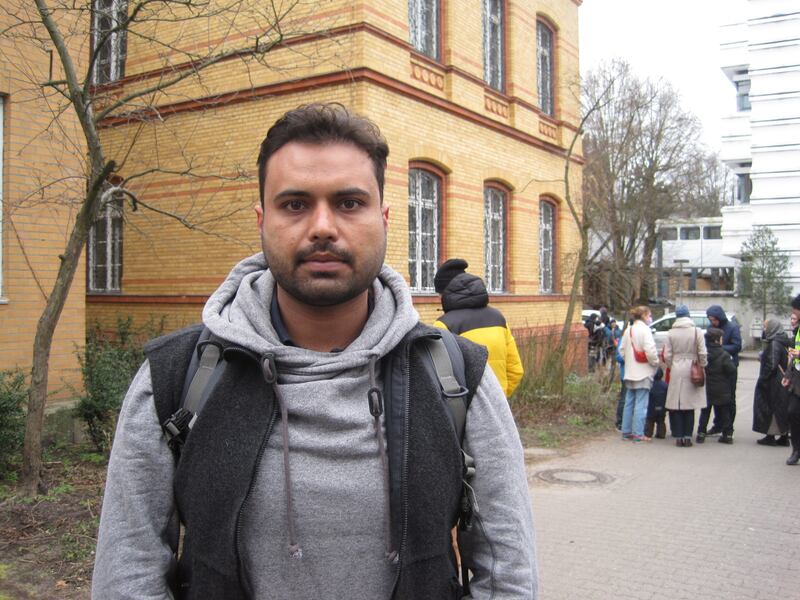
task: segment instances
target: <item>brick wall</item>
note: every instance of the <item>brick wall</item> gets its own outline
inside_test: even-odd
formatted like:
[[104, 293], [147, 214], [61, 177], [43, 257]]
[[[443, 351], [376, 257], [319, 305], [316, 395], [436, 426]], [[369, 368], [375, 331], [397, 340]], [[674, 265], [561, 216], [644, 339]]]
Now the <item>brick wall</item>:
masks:
[[[444, 227], [441, 257], [464, 256], [475, 274], [483, 276], [483, 189], [486, 181], [500, 182], [509, 189], [508, 250], [508, 292], [491, 298], [516, 330], [555, 325], [563, 319], [579, 237], [563, 199], [564, 148], [570, 143], [577, 120], [577, 3], [570, 0], [508, 2], [507, 86], [504, 94], [484, 86], [481, 3], [444, 2], [443, 62], [434, 62], [408, 48], [407, 1], [389, 0], [381, 2], [323, 1], [316, 12], [296, 22], [297, 28], [329, 32], [276, 51], [268, 57], [272, 69], [237, 61], [225, 63], [205, 74], [201, 84], [189, 82], [163, 99], [164, 120], [130, 125], [113, 119], [102, 134], [109, 148], [128, 157], [127, 173], [136, 172], [159, 160], [162, 166], [176, 171], [188, 155], [200, 173], [246, 174], [236, 181], [156, 175], [138, 181], [136, 192], [159, 209], [185, 213], [204, 222], [205, 234], [143, 209], [126, 215], [123, 292], [119, 303], [93, 298], [86, 311], [90, 318], [107, 322], [125, 310], [139, 318], [163, 313], [176, 323], [194, 321], [200, 312], [194, 304], [170, 304], [164, 298], [186, 294], [204, 296], [212, 292], [237, 260], [261, 248], [252, 207], [258, 202], [255, 163], [259, 144], [270, 124], [285, 111], [305, 102], [339, 101], [376, 121], [391, 146], [385, 196], [391, 210], [387, 262], [407, 276], [407, 196], [409, 163], [427, 162], [446, 173]], [[555, 118], [544, 117], [536, 107], [536, 20], [543, 16], [556, 26], [557, 112]], [[557, 203], [557, 287], [555, 295], [539, 295], [539, 201], [544, 195]], [[127, 74], [143, 74], [157, 65], [152, 50], [131, 43]], [[432, 322], [439, 314], [438, 297], [420, 296], [416, 300], [423, 321]], [[581, 164], [574, 162], [570, 184], [573, 190], [581, 189]], [[186, 102], [187, 98], [216, 98], [213, 109]], [[145, 85], [131, 78], [123, 86]], [[194, 38], [185, 30], [180, 43]]]
[[[0, 37], [0, 93], [4, 100], [3, 146], [2, 283], [0, 306], [0, 369], [19, 368], [30, 371], [33, 339], [38, 320], [54, 282], [59, 264], [58, 254], [63, 250], [72, 224], [76, 201], [82, 196], [85, 184], [82, 178], [85, 153], [77, 121], [68, 110], [54, 123], [53, 118], [63, 100], [51, 91], [45, 103], [38, 83], [48, 80], [50, 57], [42, 48], [17, 38], [10, 32]], [[78, 386], [80, 380], [75, 352], [84, 344], [84, 285], [85, 268], [81, 262], [55, 335], [50, 365], [49, 383], [52, 402], [70, 397], [69, 385]], [[81, 39], [70, 40], [79, 69], [86, 63], [80, 49]], [[11, 24], [10, 16], [0, 11], [0, 30]], [[52, 78], [60, 78], [57, 65]]]

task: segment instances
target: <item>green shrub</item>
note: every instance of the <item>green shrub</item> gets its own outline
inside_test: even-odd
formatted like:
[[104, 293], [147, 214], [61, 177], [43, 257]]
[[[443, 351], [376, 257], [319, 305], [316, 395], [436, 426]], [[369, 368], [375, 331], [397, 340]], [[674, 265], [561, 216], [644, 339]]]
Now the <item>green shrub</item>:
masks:
[[24, 407], [27, 400], [28, 389], [23, 371], [18, 370], [0, 371], [0, 479], [6, 478], [9, 474], [11, 468], [18, 459], [23, 442], [25, 422], [25, 414]]
[[76, 407], [76, 415], [86, 423], [88, 435], [99, 452], [107, 453], [110, 449], [118, 414], [123, 400], [130, 383], [144, 359], [143, 340], [158, 332], [151, 322], [142, 331], [134, 332], [131, 317], [118, 319], [116, 331], [111, 335], [102, 332], [97, 325], [88, 332], [85, 349], [78, 354], [83, 377], [84, 391], [79, 397], [79, 401]]

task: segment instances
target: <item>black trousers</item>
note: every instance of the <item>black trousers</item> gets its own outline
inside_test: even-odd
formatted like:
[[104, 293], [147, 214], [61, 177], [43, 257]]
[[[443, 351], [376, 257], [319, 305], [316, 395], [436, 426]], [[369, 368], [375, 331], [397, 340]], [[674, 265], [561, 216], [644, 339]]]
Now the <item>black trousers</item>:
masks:
[[788, 413], [789, 431], [793, 450], [800, 452], [800, 397], [799, 397], [791, 393], [788, 408]]
[[[734, 403], [719, 405], [713, 405], [715, 416], [715, 426], [719, 427], [724, 435], [729, 436], [733, 435], [733, 413]], [[711, 411], [711, 407], [701, 409], [698, 425], [698, 433], [706, 433]]]
[[694, 426], [695, 410], [669, 410], [669, 418], [671, 433], [674, 438], [691, 438], [693, 433]]
[[[730, 411], [729, 415], [730, 421], [731, 435], [733, 432], [733, 426], [736, 415], [736, 392], [738, 376], [737, 372], [737, 379], [732, 382], [731, 392], [732, 396], [732, 403], [724, 406], [730, 406]], [[720, 422], [719, 409], [721, 405], [714, 405], [714, 414], [713, 427], [716, 427], [723, 431], [724, 431], [723, 425]]]

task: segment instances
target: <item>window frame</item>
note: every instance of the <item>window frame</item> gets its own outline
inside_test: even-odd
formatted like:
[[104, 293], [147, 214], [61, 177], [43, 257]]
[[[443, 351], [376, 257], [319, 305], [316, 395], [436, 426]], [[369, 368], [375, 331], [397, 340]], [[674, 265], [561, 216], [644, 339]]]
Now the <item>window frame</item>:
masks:
[[[94, 294], [121, 294], [123, 270], [123, 215], [124, 199], [122, 194], [115, 194], [106, 204], [90, 228], [87, 240], [87, 252], [86, 265], [87, 269], [86, 284], [87, 292]], [[95, 281], [95, 267], [98, 253], [96, 224], [101, 221], [105, 223], [105, 232], [104, 283], [102, 287], [97, 285]]]
[[[115, 30], [119, 23], [128, 16], [128, 0], [92, 0], [92, 50], [91, 79], [94, 86], [113, 82], [123, 78], [127, 49], [127, 33], [125, 29]], [[114, 25], [107, 29], [103, 27], [101, 21], [104, 16]], [[108, 64], [108, 76], [100, 70], [102, 66]], [[101, 41], [103, 46], [98, 50]], [[107, 35], [106, 40], [102, 39]]]
[[[557, 242], [558, 206], [557, 202], [551, 198], [542, 196], [539, 200], [539, 294], [556, 294], [558, 290], [557, 263], [558, 246]], [[543, 210], [544, 205], [550, 209], [552, 221], [550, 227], [550, 263], [549, 267], [550, 279], [550, 283], [549, 287], [545, 285], [545, 255], [544, 234], [545, 229], [543, 221], [544, 210]]]
[[[484, 266], [485, 283], [489, 293], [503, 293], [508, 291], [507, 279], [508, 269], [508, 220], [510, 196], [510, 189], [493, 182], [486, 182], [484, 186]], [[491, 213], [491, 203], [493, 194], [501, 207], [499, 219], [493, 219], [500, 223], [500, 239], [496, 241], [491, 239], [491, 222], [489, 218]], [[495, 244], [499, 246], [498, 256], [499, 260], [499, 265], [494, 264], [492, 248]], [[500, 267], [496, 278], [493, 271], [495, 267]], [[499, 284], [495, 281], [499, 277]]]
[[[408, 179], [408, 214], [409, 218], [408, 227], [408, 262], [409, 284], [412, 293], [419, 294], [435, 293], [433, 278], [438, 267], [442, 250], [445, 179], [445, 173], [431, 164], [413, 162], [409, 164]], [[432, 235], [433, 247], [431, 256], [423, 256], [424, 245], [421, 237], [426, 233], [422, 231], [424, 204], [418, 202], [418, 196], [412, 197], [412, 181], [416, 173], [432, 178], [436, 185], [436, 197], [432, 203], [428, 201], [428, 206], [433, 208], [434, 221]], [[423, 285], [424, 278], [423, 271], [420, 265], [424, 268], [426, 264], [429, 272], [429, 285]], [[412, 233], [411, 210], [413, 205], [415, 214], [414, 239], [412, 244]], [[421, 178], [415, 185], [418, 193], [422, 182]], [[412, 263], [415, 267], [412, 271]]]
[[[435, 61], [440, 62], [442, 53], [442, 9], [441, 0], [409, 0], [408, 7], [409, 44], [417, 52]], [[433, 23], [430, 28], [430, 35], [432, 39], [432, 48], [428, 50], [425, 43], [426, 33], [424, 29], [424, 17], [426, 13], [426, 8], [430, 10], [430, 14], [433, 19]], [[422, 37], [419, 36], [422, 31]]]
[[[536, 21], [536, 54], [537, 76], [537, 91], [540, 110], [549, 117], [555, 117], [556, 111], [555, 85], [556, 71], [556, 28], [548, 21], [540, 17]], [[550, 48], [543, 48], [542, 41], [544, 30], [549, 34]], [[547, 70], [546, 68], [547, 81], [544, 81], [543, 59], [546, 59]], [[542, 55], [546, 49], [547, 55]]]
[[659, 233], [660, 233], [662, 241], [676, 241], [678, 238], [678, 227], [665, 227], [660, 229]]
[[[721, 229], [722, 225], [707, 225], [703, 226], [702, 239], [707, 240], [722, 240]], [[716, 235], [712, 236], [712, 231]]]
[[[679, 238], [682, 241], [696, 241], [701, 239], [702, 235], [701, 229], [699, 225], [694, 225], [690, 226], [684, 226], [680, 227]], [[689, 237], [690, 233], [692, 235], [696, 235], [696, 237]]]
[[[483, 0], [483, 38], [484, 80], [488, 86], [499, 92], [504, 92], [506, 84], [506, 17], [505, 13], [506, 7], [505, 0]], [[497, 20], [493, 24], [493, 19]]]

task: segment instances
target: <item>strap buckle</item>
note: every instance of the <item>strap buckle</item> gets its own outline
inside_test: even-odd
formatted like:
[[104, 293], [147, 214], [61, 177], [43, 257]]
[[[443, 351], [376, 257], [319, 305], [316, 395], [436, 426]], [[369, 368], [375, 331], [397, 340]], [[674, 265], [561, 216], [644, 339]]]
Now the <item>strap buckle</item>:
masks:
[[179, 452], [193, 426], [196, 419], [196, 415], [182, 407], [166, 420], [162, 425], [168, 445], [174, 452]]

